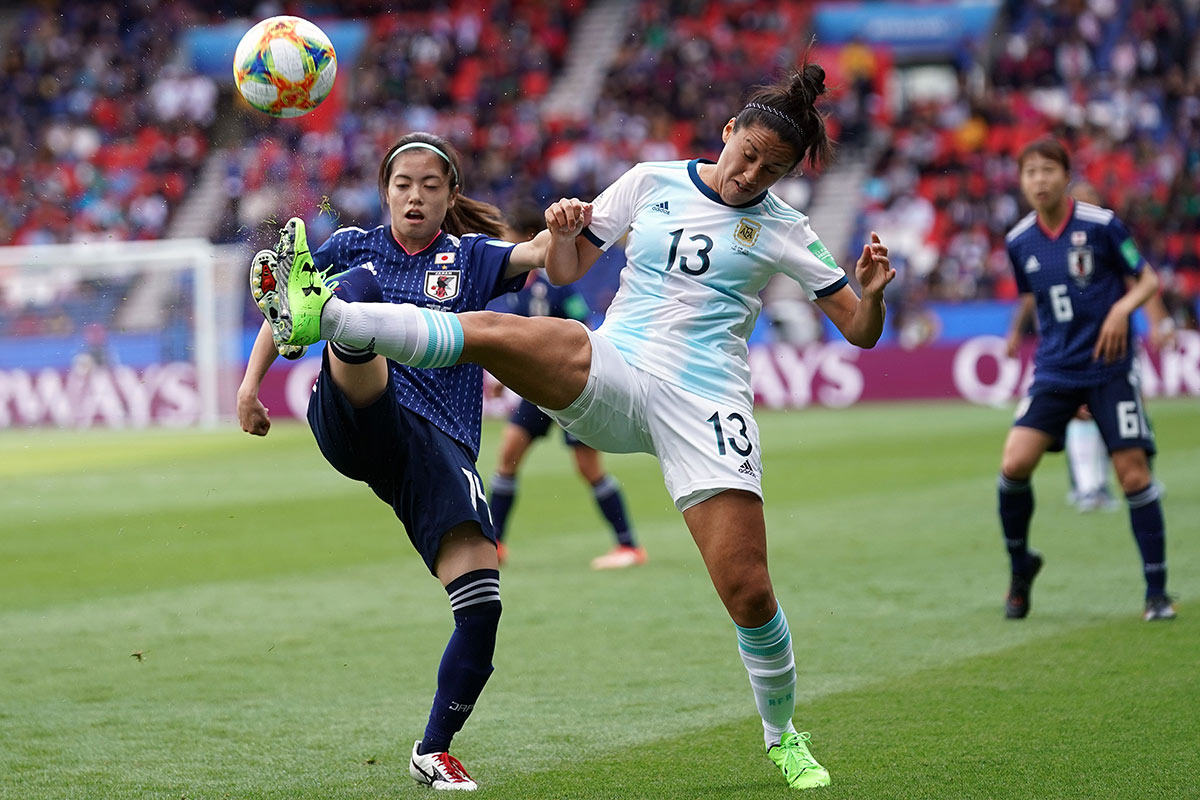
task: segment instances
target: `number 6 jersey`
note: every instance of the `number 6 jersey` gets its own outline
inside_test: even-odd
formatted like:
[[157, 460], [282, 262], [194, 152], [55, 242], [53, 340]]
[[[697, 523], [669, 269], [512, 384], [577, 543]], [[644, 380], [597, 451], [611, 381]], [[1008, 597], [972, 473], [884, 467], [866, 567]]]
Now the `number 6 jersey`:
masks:
[[1034, 383], [1030, 391], [1097, 385], [1130, 371], [1133, 355], [1132, 326], [1125, 357], [1110, 364], [1094, 360], [1092, 355], [1102, 324], [1113, 305], [1126, 293], [1125, 277], [1136, 277], [1146, 263], [1124, 224], [1108, 209], [1073, 200], [1073, 206], [1059, 231], [1046, 230], [1033, 211], [1025, 217], [1006, 235], [1007, 249], [1020, 293], [1035, 295], [1040, 339], [1035, 356]]
[[752, 408], [747, 341], [762, 307], [758, 294], [778, 271], [798, 280], [811, 299], [832, 294], [847, 284], [847, 277], [809, 226], [807, 218], [768, 191], [742, 206], [729, 206], [698, 177], [702, 160], [642, 163], [634, 166], [595, 199], [591, 223], [582, 234], [603, 250], [629, 234], [625, 247], [627, 262], [621, 273], [619, 289], [598, 332], [614, 344], [628, 363], [679, 387], [714, 400], [736, 400], [747, 408]]

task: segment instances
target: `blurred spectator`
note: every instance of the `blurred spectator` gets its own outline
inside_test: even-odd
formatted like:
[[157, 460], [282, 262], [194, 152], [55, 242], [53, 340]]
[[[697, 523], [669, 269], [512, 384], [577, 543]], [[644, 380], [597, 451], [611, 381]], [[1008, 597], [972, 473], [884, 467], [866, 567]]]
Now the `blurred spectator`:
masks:
[[1026, 210], [1018, 192], [1013, 161], [1016, 148], [1044, 133], [1052, 133], [1072, 147], [1074, 176], [1098, 187], [1102, 202], [1127, 221], [1146, 257], [1166, 274], [1164, 298], [1183, 324], [1184, 308], [1194, 318], [1196, 295], [1195, 235], [1200, 217], [1200, 104], [1194, 101], [1200, 82], [1194, 35], [1200, 22], [1196, 3], [1099, 0], [1062, 3], [1009, 3], [1009, 24], [985, 82], [972, 91], [964, 80], [961, 96], [934, 106], [912, 103], [889, 126], [890, 142], [876, 158], [861, 227], [885, 230], [897, 205], [932, 204], [934, 220], [900, 230], [890, 242], [894, 261], [920, 263], [933, 253], [931, 269], [909, 269], [893, 291], [901, 294], [906, 317], [927, 300], [949, 301], [1012, 297], [1013, 288], [1003, 235]]

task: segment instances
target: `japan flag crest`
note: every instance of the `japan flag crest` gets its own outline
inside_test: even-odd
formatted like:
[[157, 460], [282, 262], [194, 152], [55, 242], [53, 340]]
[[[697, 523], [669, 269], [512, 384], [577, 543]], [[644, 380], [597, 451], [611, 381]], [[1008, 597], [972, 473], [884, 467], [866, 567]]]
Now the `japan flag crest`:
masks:
[[439, 302], [446, 302], [458, 296], [460, 289], [461, 270], [427, 270], [425, 275], [424, 288], [425, 295]]
[[1085, 287], [1090, 283], [1094, 270], [1094, 255], [1091, 247], [1084, 246], [1069, 249], [1067, 255], [1067, 264], [1068, 272], [1078, 286]]

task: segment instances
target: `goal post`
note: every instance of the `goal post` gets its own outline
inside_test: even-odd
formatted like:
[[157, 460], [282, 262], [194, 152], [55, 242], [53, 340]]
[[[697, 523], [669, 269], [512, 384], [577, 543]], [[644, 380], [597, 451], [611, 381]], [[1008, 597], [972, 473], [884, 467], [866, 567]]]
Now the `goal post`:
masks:
[[51, 425], [62, 427], [142, 427], [152, 425], [213, 427], [234, 413], [236, 383], [242, 367], [242, 319], [247, 294], [245, 277], [249, 254], [240, 246], [217, 246], [202, 238], [147, 241], [117, 241], [0, 247], [0, 428]]

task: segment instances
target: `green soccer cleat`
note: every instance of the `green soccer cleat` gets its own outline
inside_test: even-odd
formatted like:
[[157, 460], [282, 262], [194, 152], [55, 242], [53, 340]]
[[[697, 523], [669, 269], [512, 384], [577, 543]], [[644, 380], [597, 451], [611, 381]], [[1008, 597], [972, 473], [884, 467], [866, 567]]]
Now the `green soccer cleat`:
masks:
[[782, 772], [790, 787], [796, 789], [814, 788], [830, 785], [831, 779], [827, 770], [819, 764], [811, 754], [808, 747], [810, 736], [809, 732], [795, 733], [787, 732], [782, 735], [780, 743], [768, 749], [767, 756]]
[[276, 347], [310, 345], [320, 340], [320, 313], [332, 293], [324, 284], [323, 277], [316, 269], [307, 243], [304, 222], [293, 216], [281, 231], [276, 251], [262, 250], [254, 257], [250, 277], [252, 296], [271, 328]]

